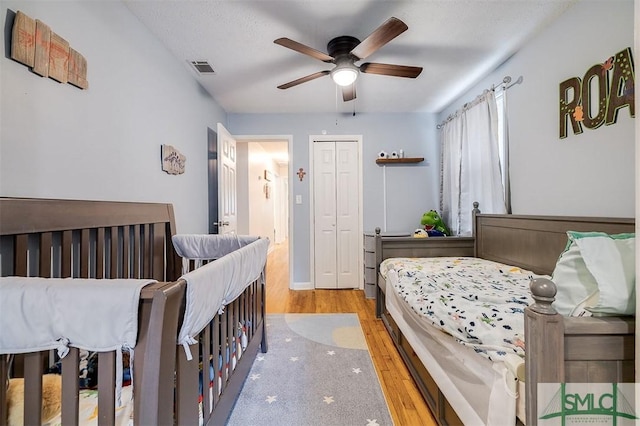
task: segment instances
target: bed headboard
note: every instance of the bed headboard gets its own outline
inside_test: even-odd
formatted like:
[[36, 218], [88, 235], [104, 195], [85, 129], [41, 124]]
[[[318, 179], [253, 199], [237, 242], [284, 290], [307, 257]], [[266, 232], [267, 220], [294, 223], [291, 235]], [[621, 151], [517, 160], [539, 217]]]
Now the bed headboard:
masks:
[[570, 230], [582, 232], [597, 231], [611, 234], [635, 232], [635, 219], [629, 218], [564, 217], [552, 216], [499, 215], [479, 214], [475, 217], [476, 257], [483, 258], [521, 267], [539, 274], [552, 275], [557, 259], [566, 246], [567, 240], [566, 231]]
[[0, 276], [16, 275], [23, 276], [91, 278], [151, 278], [161, 281], [173, 281], [180, 276], [180, 264], [171, 242], [171, 236], [175, 234], [175, 222], [172, 204], [71, 200], [16, 198], [0, 198]]

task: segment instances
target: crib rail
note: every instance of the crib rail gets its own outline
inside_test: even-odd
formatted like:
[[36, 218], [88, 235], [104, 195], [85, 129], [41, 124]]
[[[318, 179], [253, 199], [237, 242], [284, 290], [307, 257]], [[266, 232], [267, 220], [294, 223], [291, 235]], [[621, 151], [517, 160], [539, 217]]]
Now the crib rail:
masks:
[[[177, 333], [178, 318], [184, 294], [185, 282], [179, 281], [172, 283], [155, 283], [144, 288], [141, 293], [140, 310], [140, 323], [138, 341], [135, 349], [134, 388], [146, 390], [136, 394], [134, 401], [135, 424], [140, 425], [173, 423], [173, 367], [175, 363], [175, 337]], [[49, 356], [49, 351], [41, 351], [23, 355], [22, 367], [25, 386], [24, 417], [24, 424], [42, 424], [42, 383]], [[116, 393], [116, 355], [114, 351], [98, 353], [98, 424], [115, 424]], [[65, 425], [79, 425], [79, 386], [78, 375], [80, 360], [78, 349], [71, 347], [68, 354], [61, 360], [62, 368], [62, 402], [61, 423]], [[0, 386], [0, 424], [5, 424], [7, 417], [7, 393], [6, 386]], [[9, 355], [0, 355], [0, 379], [6, 384], [9, 367]]]
[[[205, 424], [224, 424], [233, 406], [235, 399], [249, 370], [259, 348], [265, 353], [267, 349], [264, 318], [265, 289], [262, 280], [258, 279], [249, 285], [239, 297], [225, 307], [224, 312], [216, 316], [198, 337], [198, 343], [190, 346], [194, 359], [199, 355], [200, 363], [188, 361], [182, 346], [177, 346], [177, 403], [176, 424], [198, 424], [200, 413]], [[246, 333], [247, 347], [242, 347], [242, 332]], [[201, 406], [194, 405], [192, 401], [201, 401]]]
[[171, 235], [175, 234], [172, 206], [167, 204], [106, 202], [66, 200], [21, 199], [1, 198], [0, 245], [3, 254], [0, 258], [0, 276], [30, 276], [64, 278], [151, 278], [161, 281], [174, 281], [180, 276], [180, 265], [171, 243]]

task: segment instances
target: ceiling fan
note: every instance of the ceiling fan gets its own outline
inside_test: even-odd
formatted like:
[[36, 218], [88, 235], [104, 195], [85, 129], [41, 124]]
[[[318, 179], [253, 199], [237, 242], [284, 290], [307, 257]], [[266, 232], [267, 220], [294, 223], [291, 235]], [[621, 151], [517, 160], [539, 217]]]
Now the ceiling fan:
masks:
[[337, 85], [342, 87], [343, 101], [350, 101], [356, 98], [355, 82], [360, 72], [407, 78], [415, 78], [422, 72], [422, 67], [367, 62], [357, 66], [355, 62], [362, 60], [369, 56], [408, 29], [407, 25], [399, 19], [391, 17], [366, 38], [362, 42], [353, 36], [340, 36], [332, 39], [327, 46], [328, 54], [317, 50], [288, 38], [275, 39], [274, 43], [307, 55], [324, 62], [336, 64], [333, 69], [321, 71], [308, 75], [278, 86], [279, 89], [287, 89], [329, 74]]

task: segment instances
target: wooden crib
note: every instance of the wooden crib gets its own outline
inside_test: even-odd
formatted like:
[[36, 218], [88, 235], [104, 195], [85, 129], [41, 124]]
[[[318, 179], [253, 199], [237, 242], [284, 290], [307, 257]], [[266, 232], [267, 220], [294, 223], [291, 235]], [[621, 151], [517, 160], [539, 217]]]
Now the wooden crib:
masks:
[[[259, 348], [266, 352], [264, 325], [265, 282], [259, 279], [249, 284], [240, 296], [229, 304], [223, 314], [218, 314], [198, 337], [193, 361], [185, 361], [183, 347], [177, 345], [177, 334], [184, 311], [185, 280], [179, 279], [181, 262], [172, 245], [171, 238], [176, 232], [173, 210], [171, 204], [12, 198], [0, 198], [0, 276], [18, 276], [54, 278], [150, 278], [158, 281], [143, 288], [140, 297], [138, 329], [133, 380], [134, 391], [134, 424], [198, 424], [199, 420], [206, 424], [221, 424], [227, 419]], [[25, 377], [25, 397], [24, 424], [41, 424], [42, 374], [55, 359], [50, 350], [15, 356], [10, 365], [10, 355], [0, 355], [0, 381], [4, 384], [11, 377]], [[224, 348], [237, 339], [236, 327], [240, 323], [246, 326], [247, 345], [235, 368], [224, 372], [220, 385], [211, 402], [205, 385], [200, 392], [201, 374], [198, 361], [211, 359], [219, 354], [225, 357], [224, 364], [232, 362]], [[115, 419], [115, 384], [116, 352], [99, 352], [98, 391], [98, 419], [100, 424], [113, 424]], [[62, 424], [79, 424], [78, 411], [79, 388], [78, 381], [78, 349], [71, 347], [68, 355], [62, 359]], [[3, 384], [0, 388], [0, 425], [7, 422], [7, 388]], [[219, 376], [218, 362], [213, 362], [214, 376]], [[207, 378], [209, 369], [202, 368], [203, 383]]]

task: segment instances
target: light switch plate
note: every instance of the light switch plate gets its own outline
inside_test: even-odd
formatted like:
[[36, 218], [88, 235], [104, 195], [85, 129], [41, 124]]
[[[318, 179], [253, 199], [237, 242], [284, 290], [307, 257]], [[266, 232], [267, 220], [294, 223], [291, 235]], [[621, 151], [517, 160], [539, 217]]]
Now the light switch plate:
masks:
[[296, 195], [295, 199], [295, 203], [298, 204], [302, 204], [302, 196], [300, 195]]

